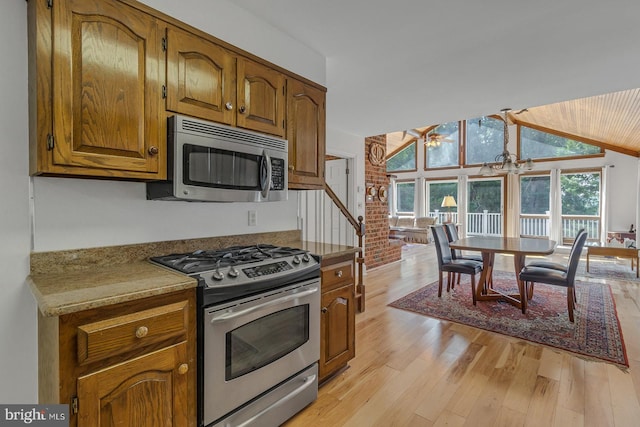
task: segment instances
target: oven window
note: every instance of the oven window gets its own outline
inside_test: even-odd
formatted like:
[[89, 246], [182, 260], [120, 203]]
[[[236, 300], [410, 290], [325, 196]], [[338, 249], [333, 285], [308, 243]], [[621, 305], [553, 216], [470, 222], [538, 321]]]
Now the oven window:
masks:
[[309, 340], [309, 303], [287, 309], [259, 318], [232, 331], [226, 333], [226, 370], [225, 377], [227, 381], [254, 371], [275, 361], [298, 348]]
[[221, 188], [255, 190], [260, 190], [260, 171], [262, 156], [194, 145], [185, 143], [183, 160], [184, 184]]

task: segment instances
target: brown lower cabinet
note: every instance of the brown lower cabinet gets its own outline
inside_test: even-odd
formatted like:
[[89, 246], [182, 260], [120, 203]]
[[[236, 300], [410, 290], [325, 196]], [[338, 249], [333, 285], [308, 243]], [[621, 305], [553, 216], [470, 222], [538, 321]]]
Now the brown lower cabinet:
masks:
[[355, 357], [355, 289], [354, 272], [355, 268], [354, 253], [341, 256], [323, 259], [321, 266], [321, 343], [320, 348], [321, 352], [319, 366], [319, 381], [323, 382], [338, 371], [347, 366], [349, 360]]
[[87, 427], [117, 426], [143, 427], [196, 426], [196, 360], [195, 289], [190, 289], [165, 295], [112, 305], [54, 317], [39, 316], [39, 402], [70, 404], [70, 426]]

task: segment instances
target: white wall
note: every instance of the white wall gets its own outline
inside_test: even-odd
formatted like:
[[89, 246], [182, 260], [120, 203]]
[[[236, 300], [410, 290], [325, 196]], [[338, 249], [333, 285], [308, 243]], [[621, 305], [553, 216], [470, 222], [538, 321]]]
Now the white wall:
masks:
[[[297, 225], [297, 191], [290, 192], [289, 201], [258, 204], [222, 204], [146, 201], [144, 183], [40, 177], [32, 178], [34, 231], [31, 235], [28, 163], [27, 59], [27, 41], [26, 2], [22, 0], [5, 0], [0, 5], [0, 58], [0, 144], [2, 151], [0, 158], [0, 267], [3, 293], [0, 302], [0, 403], [33, 403], [37, 401], [37, 379], [36, 306], [24, 279], [28, 276], [30, 250], [42, 251], [114, 245], [152, 241], [295, 229]], [[145, 0], [147, 4], [259, 56], [321, 84], [325, 84], [325, 58], [226, 1], [190, 0], [190, 7], [172, 0]], [[257, 210], [258, 226], [247, 227], [248, 209]]]
[[0, 14], [0, 37], [4, 42], [0, 44], [0, 116], [0, 218], [0, 264], [2, 296], [0, 300], [0, 403], [31, 403], [36, 401], [37, 394], [36, 309], [34, 301], [25, 282], [29, 269], [30, 234], [29, 229], [29, 211], [27, 77], [27, 62], [26, 1], [13, 0], [3, 2]]

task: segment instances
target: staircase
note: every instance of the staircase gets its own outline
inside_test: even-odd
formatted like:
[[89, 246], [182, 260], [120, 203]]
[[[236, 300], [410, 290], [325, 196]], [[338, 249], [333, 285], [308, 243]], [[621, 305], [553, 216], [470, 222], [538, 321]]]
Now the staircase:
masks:
[[302, 239], [306, 241], [320, 242], [326, 244], [350, 246], [359, 248], [356, 258], [356, 307], [359, 312], [365, 311], [365, 287], [363, 281], [363, 266], [364, 262], [363, 251], [363, 239], [365, 228], [362, 215], [356, 220], [346, 207], [326, 183], [323, 190], [307, 190], [298, 192], [298, 214], [299, 222], [298, 226], [302, 231]]

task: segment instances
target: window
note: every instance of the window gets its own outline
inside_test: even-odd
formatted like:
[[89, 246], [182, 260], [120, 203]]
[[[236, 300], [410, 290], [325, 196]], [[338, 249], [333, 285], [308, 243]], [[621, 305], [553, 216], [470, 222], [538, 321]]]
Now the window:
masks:
[[396, 212], [400, 214], [414, 214], [414, 205], [415, 185], [414, 181], [400, 181], [396, 183]]
[[504, 121], [491, 117], [480, 117], [466, 121], [465, 164], [469, 165], [495, 162], [495, 158], [504, 151]]
[[427, 138], [434, 133], [440, 135], [436, 140], [440, 142], [440, 145], [426, 147], [425, 168], [428, 169], [439, 168], [458, 167], [460, 163], [459, 148], [459, 134], [460, 126], [459, 122], [451, 122], [439, 125], [427, 134]]
[[467, 235], [503, 235], [503, 225], [502, 204], [504, 192], [504, 178], [490, 178], [488, 179], [477, 179], [469, 180], [467, 188], [468, 197], [467, 201]]
[[453, 196], [457, 203], [458, 185], [457, 181], [435, 181], [427, 183], [428, 196], [425, 198], [428, 202], [427, 208], [428, 216], [437, 216], [439, 224], [445, 222], [450, 213], [452, 223], [457, 223], [457, 207], [441, 207], [442, 203], [445, 196]]
[[584, 228], [588, 233], [588, 239], [599, 239], [600, 235], [600, 219], [601, 177], [600, 172], [588, 172], [568, 172], [562, 173], [560, 179], [562, 208], [562, 229], [563, 243], [566, 244], [573, 241], [579, 229]]
[[551, 184], [549, 175], [538, 175], [534, 176], [520, 176], [520, 236], [541, 237], [549, 236], [550, 232], [550, 217], [549, 213], [550, 209], [550, 196]]
[[599, 155], [604, 151], [601, 148], [556, 135], [521, 126], [520, 131], [519, 158], [524, 159], [550, 159]]
[[389, 172], [414, 171], [417, 169], [416, 150], [416, 142], [414, 141], [406, 147], [402, 149], [391, 157], [387, 159], [386, 164], [386, 170]]

